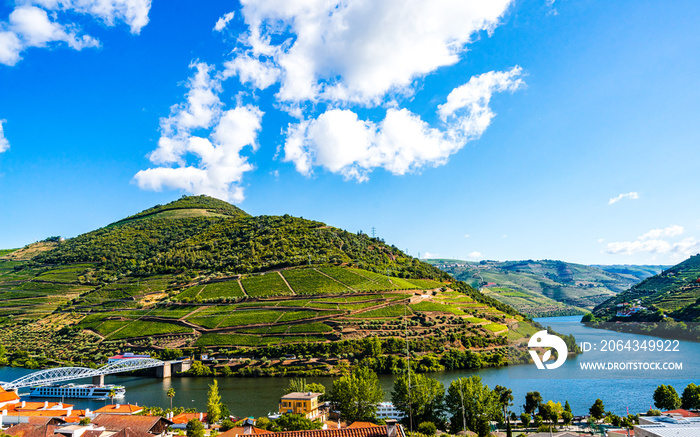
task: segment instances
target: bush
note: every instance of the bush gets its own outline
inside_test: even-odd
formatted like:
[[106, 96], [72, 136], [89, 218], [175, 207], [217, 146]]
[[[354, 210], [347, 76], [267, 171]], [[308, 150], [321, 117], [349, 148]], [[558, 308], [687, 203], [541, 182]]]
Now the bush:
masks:
[[421, 422], [418, 426], [417, 431], [422, 434], [430, 436], [434, 436], [436, 432], [437, 428], [435, 424], [431, 422]]

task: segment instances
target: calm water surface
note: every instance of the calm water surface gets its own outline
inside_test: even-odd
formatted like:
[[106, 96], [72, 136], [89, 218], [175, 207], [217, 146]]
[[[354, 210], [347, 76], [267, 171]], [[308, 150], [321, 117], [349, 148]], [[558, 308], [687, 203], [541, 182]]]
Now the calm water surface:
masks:
[[[691, 381], [700, 385], [700, 344], [681, 341], [678, 346], [679, 351], [671, 353], [648, 353], [644, 356], [626, 351], [606, 355], [595, 350], [567, 360], [563, 366], [555, 371], [539, 371], [531, 365], [473, 371], [454, 371], [431, 374], [447, 387], [451, 381], [459, 377], [477, 375], [492, 388], [501, 385], [511, 388], [515, 398], [512, 410], [519, 414], [527, 391], [539, 391], [545, 399], [563, 403], [568, 400], [575, 414], [587, 414], [589, 408], [598, 397], [604, 401], [607, 410], [617, 414], [625, 414], [628, 408], [631, 413], [647, 411], [653, 404], [653, 391], [660, 384], [672, 384], [680, 394]], [[175, 378], [163, 380], [149, 378], [115, 375], [106, 377], [106, 382], [126, 386], [126, 398], [121, 401], [135, 404], [169, 407], [171, 401], [166, 395], [167, 390], [173, 387], [177, 393], [172, 403], [177, 406], [205, 408], [208, 386], [213, 380], [209, 378]], [[223, 403], [227, 403], [233, 415], [258, 417], [276, 411], [279, 399], [290, 378], [220, 378], [218, 380]], [[658, 361], [663, 354], [666, 361], [683, 362], [683, 370], [675, 372], [640, 372], [633, 374], [627, 373], [625, 379], [609, 379], [617, 374], [593, 375], [580, 369], [580, 362], [603, 359], [607, 361], [625, 361], [633, 358]], [[558, 332], [574, 335], [578, 342], [584, 341], [600, 345], [603, 340], [648, 341], [656, 338], [588, 328], [580, 324], [580, 316], [536, 319], [544, 326], [550, 326]], [[32, 371], [16, 368], [0, 368], [0, 381], [11, 381]], [[390, 400], [392, 385], [395, 377], [391, 375], [379, 375], [386, 400]], [[96, 409], [104, 405], [106, 401], [72, 400], [65, 400], [81, 408]], [[327, 388], [331, 387], [333, 378], [319, 377], [306, 380], [324, 384]]]

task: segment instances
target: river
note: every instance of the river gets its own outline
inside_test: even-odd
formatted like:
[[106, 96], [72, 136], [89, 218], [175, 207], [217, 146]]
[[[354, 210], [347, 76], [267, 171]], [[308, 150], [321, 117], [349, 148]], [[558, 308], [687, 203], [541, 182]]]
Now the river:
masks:
[[[560, 369], [540, 371], [532, 365], [526, 365], [470, 371], [452, 371], [431, 374], [448, 388], [450, 382], [459, 377], [477, 375], [491, 388], [502, 385], [512, 389], [515, 400], [512, 410], [519, 414], [527, 392], [539, 391], [544, 399], [563, 403], [568, 400], [575, 415], [588, 414], [588, 410], [597, 398], [602, 398], [607, 410], [619, 415], [626, 414], [628, 407], [630, 413], [645, 412], [653, 405], [653, 393], [658, 384], [672, 384], [680, 395], [689, 382], [700, 383], [700, 369], [697, 362], [700, 357], [700, 343], [680, 341], [676, 348], [677, 352], [648, 352], [642, 356], [626, 350], [601, 355], [600, 351], [591, 351], [568, 359]], [[206, 408], [206, 397], [211, 378], [173, 378], [164, 380], [140, 377], [111, 375], [105, 378], [107, 382], [126, 386], [126, 398], [120, 402], [169, 408], [170, 400], [165, 393], [171, 388], [175, 389], [174, 406]], [[279, 399], [290, 378], [230, 378], [218, 377], [222, 400], [234, 415], [259, 417], [277, 410]], [[587, 342], [601, 349], [601, 344], [609, 340], [626, 342], [658, 340], [652, 337], [589, 328], [580, 324], [580, 316], [535, 319], [545, 326], [550, 326], [560, 333], [573, 334], [579, 342]], [[683, 371], [666, 372], [652, 371], [591, 373], [580, 369], [580, 363], [586, 361], [624, 361], [640, 359], [658, 361], [662, 356], [670, 361], [683, 363]], [[0, 367], [0, 381], [11, 381], [32, 371], [25, 369]], [[106, 401], [65, 400], [79, 408], [96, 409], [104, 405]], [[378, 375], [388, 401], [395, 375]], [[307, 378], [308, 382], [319, 382], [330, 388], [333, 379], [329, 377]]]

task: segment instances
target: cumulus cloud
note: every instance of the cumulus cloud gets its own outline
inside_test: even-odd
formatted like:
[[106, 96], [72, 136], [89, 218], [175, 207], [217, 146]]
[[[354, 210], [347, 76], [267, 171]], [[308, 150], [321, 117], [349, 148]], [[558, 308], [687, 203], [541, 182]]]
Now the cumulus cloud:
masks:
[[[219, 98], [220, 82], [211, 74], [212, 68], [204, 62], [190, 65], [196, 71], [189, 81], [185, 102], [172, 106], [170, 116], [161, 120], [161, 137], [155, 150], [149, 154], [149, 160], [160, 166], [140, 171], [134, 177], [139, 187], [147, 190], [179, 189], [195, 194], [206, 194], [229, 201], [240, 202], [244, 199], [244, 190], [240, 184], [245, 173], [255, 168], [241, 152], [247, 147], [252, 151], [257, 150], [257, 137], [260, 130], [263, 113], [259, 108], [249, 105], [240, 105], [233, 109], [225, 110]], [[210, 131], [207, 138], [192, 133], [202, 129]]]
[[5, 121], [7, 120], [1, 120], [0, 118], [0, 153], [1, 153], [9, 149], [10, 145], [8, 140], [5, 138], [4, 133], [3, 123], [7, 122]]
[[643, 241], [661, 238], [662, 237], [673, 237], [681, 235], [684, 233], [684, 228], [679, 225], [674, 225], [664, 228], [659, 228], [651, 230], [642, 235], [637, 238]]
[[[200, 123], [202, 129], [214, 129], [224, 109], [218, 97], [229, 78], [236, 77], [243, 88], [235, 97], [239, 103], [248, 98], [257, 98], [255, 91], [274, 88], [274, 109], [284, 111], [296, 119], [283, 133], [282, 160], [293, 164], [298, 172], [308, 176], [319, 168], [341, 175], [347, 180], [366, 181], [375, 169], [382, 169], [396, 175], [417, 172], [426, 167], [443, 165], [468, 142], [481, 136], [495, 116], [489, 105], [494, 92], [514, 92], [524, 85], [522, 69], [517, 66], [507, 71], [491, 71], [465, 79], [466, 83], [454, 89], [437, 111], [436, 122], [432, 125], [400, 104], [419, 91], [421, 79], [443, 67], [455, 65], [467, 51], [467, 46], [485, 32], [489, 34], [499, 25], [512, 0], [479, 0], [467, 2], [460, 0], [400, 0], [389, 2], [322, 0], [242, 0], [240, 16], [247, 29], [236, 38], [231, 54], [217, 72], [209, 66], [205, 77], [215, 84], [190, 85], [190, 93], [200, 90], [200, 103], [190, 96], [161, 122], [162, 135], [157, 148], [148, 157], [163, 168], [188, 168], [187, 157], [194, 152], [191, 129], [184, 126], [182, 119], [201, 119], [212, 123]], [[213, 30], [224, 30], [234, 14], [230, 13], [220, 18]], [[374, 107], [378, 116], [368, 120], [360, 111]], [[192, 168], [188, 180], [199, 180], [197, 187], [207, 186]], [[171, 172], [161, 171], [163, 182]], [[237, 178], [231, 186], [240, 186]], [[187, 190], [195, 190], [192, 183]]]
[[10, 14], [7, 22], [0, 22], [0, 63], [12, 66], [21, 60], [21, 53], [30, 47], [46, 47], [52, 43], [63, 43], [76, 50], [100, 45], [98, 40], [90, 35], [82, 34], [74, 19], [76, 14], [83, 14], [98, 19], [109, 26], [113, 26], [118, 22], [123, 22], [129, 25], [132, 33], [137, 34], [148, 22], [148, 15], [151, 5], [150, 0], [25, 0], [16, 2], [19, 3]]
[[522, 85], [519, 66], [508, 72], [490, 72], [474, 78], [451, 93], [447, 104], [437, 107], [447, 124], [446, 129], [433, 128], [418, 116], [405, 109], [391, 108], [387, 110], [385, 118], [379, 123], [359, 119], [356, 113], [348, 109], [331, 109], [312, 120], [306, 120], [290, 126], [284, 148], [284, 161], [293, 162], [300, 173], [310, 175], [314, 166], [320, 166], [331, 172], [341, 174], [347, 179], [366, 181], [370, 172], [376, 168], [382, 168], [398, 176], [428, 166], [444, 165], [449, 156], [461, 149], [468, 141], [479, 137], [490, 124], [493, 114], [487, 105], [494, 91], [514, 90]]
[[[394, 2], [342, 2], [330, 0], [275, 0], [259, 1], [245, 0], [242, 11], [249, 30], [247, 40], [255, 55], [272, 56], [283, 71], [282, 82], [278, 96], [281, 100], [296, 101], [323, 99], [368, 104], [377, 102], [388, 92], [410, 93], [413, 81], [441, 67], [455, 64], [478, 31], [494, 31], [511, 0], [489, 0], [466, 2], [459, 0], [406, 0]], [[291, 34], [293, 39], [285, 38]]]
[[423, 259], [431, 259], [438, 258], [439, 254], [438, 253], [424, 252], [422, 258]]
[[468, 254], [468, 259], [473, 260], [477, 260], [482, 258], [482, 253], [477, 251], [474, 251]]
[[640, 253], [669, 254], [679, 257], [688, 257], [700, 251], [700, 242], [693, 237], [688, 237], [676, 242], [670, 241], [671, 238], [679, 236], [684, 233], [684, 228], [678, 225], [674, 225], [666, 228], [660, 228], [651, 230], [639, 236], [636, 240], [632, 241], [612, 242], [607, 244], [605, 252], [611, 254], [619, 254], [632, 255]]
[[216, 23], [213, 29], [214, 30], [218, 32], [222, 31], [227, 27], [228, 23], [232, 20], [234, 16], [234, 12], [230, 12], [219, 18]]
[[240, 55], [231, 60], [224, 63], [225, 68], [222, 74], [225, 79], [233, 76], [237, 76], [242, 84], [250, 84], [256, 89], [264, 89], [272, 85], [277, 82], [280, 75], [280, 70], [273, 65], [270, 61], [263, 62], [247, 55]]
[[636, 192], [630, 192], [628, 193], [624, 193], [617, 196], [613, 198], [609, 199], [609, 205], [615, 204], [616, 203], [625, 198], [634, 199], [638, 199], [640, 195]]

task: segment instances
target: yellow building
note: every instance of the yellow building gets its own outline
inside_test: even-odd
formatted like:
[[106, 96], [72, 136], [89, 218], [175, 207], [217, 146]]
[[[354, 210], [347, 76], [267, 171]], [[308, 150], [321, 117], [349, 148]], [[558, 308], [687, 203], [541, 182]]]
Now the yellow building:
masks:
[[285, 395], [280, 399], [279, 412], [281, 414], [301, 414], [310, 419], [316, 418], [319, 414], [319, 398], [323, 393], [303, 392], [294, 392]]

